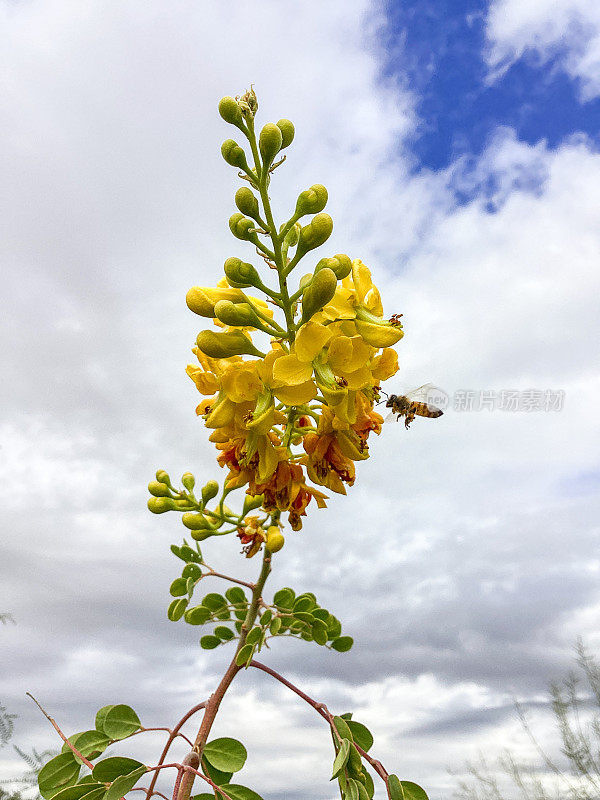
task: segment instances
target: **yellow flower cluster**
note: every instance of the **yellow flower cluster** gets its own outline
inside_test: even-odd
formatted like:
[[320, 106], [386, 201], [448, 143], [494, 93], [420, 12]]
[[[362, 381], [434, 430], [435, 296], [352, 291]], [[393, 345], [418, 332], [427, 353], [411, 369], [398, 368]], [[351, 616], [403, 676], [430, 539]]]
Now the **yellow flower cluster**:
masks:
[[[248, 496], [262, 496], [262, 509], [277, 516], [286, 511], [292, 528], [299, 531], [308, 505], [313, 499], [319, 507], [324, 507], [326, 496], [311, 483], [342, 494], [355, 480], [355, 462], [368, 458], [368, 435], [381, 430], [382, 418], [374, 409], [380, 382], [392, 377], [398, 369], [397, 353], [391, 347], [403, 336], [398, 318], [384, 319], [380, 296], [365, 265], [357, 259], [340, 282], [334, 274], [334, 292], [318, 288], [332, 280], [328, 266], [310, 275], [302, 291], [302, 315], [291, 331], [278, 327], [266, 302], [250, 297], [225, 279], [215, 288], [195, 287], [187, 293], [188, 306], [201, 316], [212, 317], [220, 332], [202, 331], [194, 351], [199, 364], [187, 366], [187, 372], [205, 399], [196, 410], [212, 433], [209, 437], [219, 451], [218, 463], [229, 470], [225, 485], [227, 490], [245, 486]], [[257, 331], [270, 334], [270, 346], [265, 355], [258, 350], [250, 337]], [[289, 314], [294, 321], [298, 303], [293, 303]]]

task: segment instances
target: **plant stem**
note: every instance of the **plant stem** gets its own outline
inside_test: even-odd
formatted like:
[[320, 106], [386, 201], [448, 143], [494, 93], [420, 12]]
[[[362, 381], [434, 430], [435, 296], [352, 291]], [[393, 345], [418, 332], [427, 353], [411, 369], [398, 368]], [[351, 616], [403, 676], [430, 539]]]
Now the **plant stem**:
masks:
[[[257, 618], [263, 588], [271, 570], [271, 556], [265, 548], [261, 571], [253, 590], [247, 614], [242, 626], [237, 648], [233, 658], [215, 691], [207, 701], [204, 716], [194, 743], [193, 751], [199, 756], [201, 764], [202, 754], [221, 702], [233, 680], [242, 667], [238, 666], [236, 662], [237, 655], [246, 642], [247, 635]], [[194, 780], [194, 772], [187, 772], [181, 782], [176, 800], [189, 800]]]

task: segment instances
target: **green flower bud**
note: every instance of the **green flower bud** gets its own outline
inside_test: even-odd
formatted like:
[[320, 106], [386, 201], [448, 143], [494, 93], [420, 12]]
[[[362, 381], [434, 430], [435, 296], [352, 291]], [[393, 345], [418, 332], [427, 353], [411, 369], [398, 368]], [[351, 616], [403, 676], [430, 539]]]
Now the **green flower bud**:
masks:
[[284, 239], [284, 244], [288, 247], [295, 247], [298, 242], [299, 234], [301, 227], [300, 223], [296, 222], [288, 232]]
[[259, 138], [259, 149], [262, 156], [264, 165], [268, 168], [281, 148], [283, 139], [282, 132], [278, 126], [272, 123], [267, 123], [261, 131]]
[[205, 540], [214, 534], [214, 531], [210, 530], [193, 530], [190, 534], [192, 539], [196, 541], [203, 541]]
[[227, 122], [238, 127], [241, 127], [243, 119], [241, 110], [238, 104], [234, 98], [229, 96], [225, 96], [219, 101], [218, 109], [220, 116]]
[[246, 327], [255, 325], [258, 321], [258, 317], [248, 303], [235, 304], [227, 300], [221, 300], [216, 303], [214, 309], [215, 317], [228, 326]]
[[190, 530], [212, 529], [212, 527], [202, 513], [187, 512], [183, 514], [182, 519], [183, 525]]
[[302, 322], [305, 323], [316, 313], [322, 309], [333, 297], [335, 293], [337, 285], [337, 278], [334, 272], [330, 268], [325, 268], [317, 272], [311, 282], [304, 291], [302, 298]]
[[158, 470], [156, 473], [156, 480], [169, 486], [171, 485], [170, 478], [167, 472], [163, 470]]
[[295, 131], [293, 123], [287, 119], [281, 119], [277, 122], [277, 126], [280, 130], [282, 134], [282, 140], [281, 149], [288, 147], [292, 142], [294, 138]]
[[312, 273], [308, 273], [304, 275], [300, 278], [299, 284], [299, 288], [302, 289], [309, 285], [312, 280], [314, 276], [314, 274]]
[[202, 499], [204, 504], [208, 503], [212, 499], [217, 496], [219, 490], [219, 486], [218, 482], [214, 480], [209, 480], [202, 489]]
[[210, 330], [200, 331], [197, 337], [196, 343], [199, 349], [206, 355], [213, 358], [227, 358], [234, 355], [248, 354], [263, 357], [263, 354], [255, 348], [250, 339], [242, 331], [237, 331], [217, 333]]
[[326, 187], [319, 184], [315, 184], [300, 194], [297, 201], [295, 214], [299, 217], [309, 214], [316, 214], [324, 209], [328, 199], [328, 193]]
[[175, 508], [179, 510], [193, 507], [193, 503], [186, 498], [178, 498], [174, 500], [175, 504]]
[[170, 491], [168, 486], [164, 483], [157, 481], [151, 481], [148, 485], [148, 492], [155, 497], [170, 497]]
[[230, 257], [225, 262], [224, 269], [228, 282], [232, 287], [240, 289], [252, 286], [260, 286], [262, 283], [258, 272], [253, 265], [242, 261], [238, 258], [234, 257]]
[[155, 514], [161, 514], [174, 509], [175, 507], [175, 502], [173, 499], [165, 497], [151, 497], [147, 503], [148, 509]]
[[333, 222], [330, 216], [326, 213], [318, 213], [307, 226], [303, 226], [300, 231], [298, 246], [296, 252], [296, 256], [301, 255], [324, 244], [332, 233], [333, 227]]
[[242, 187], [237, 190], [235, 197], [235, 203], [240, 212], [245, 215], [249, 216], [256, 220], [260, 216], [258, 200], [253, 193], [248, 187]]
[[187, 472], [182, 475], [182, 484], [188, 491], [192, 492], [195, 485], [195, 476], [191, 473]]
[[222, 156], [227, 163], [233, 166], [248, 172], [249, 169], [244, 151], [233, 139], [228, 139], [223, 142], [221, 149]]
[[244, 499], [243, 510], [242, 514], [245, 515], [250, 511], [255, 509], [261, 507], [264, 501], [264, 498], [262, 494], [253, 496], [247, 494]]
[[339, 280], [341, 280], [351, 273], [352, 267], [351, 259], [346, 254], [338, 254], [330, 258], [322, 258], [317, 264], [315, 268], [315, 273], [324, 268], [329, 268], [334, 272]]
[[239, 213], [235, 213], [230, 217], [229, 226], [231, 231], [235, 237], [242, 240], [251, 241], [256, 238], [256, 234], [253, 232], [256, 227], [256, 223], [252, 220]]
[[284, 537], [277, 526], [270, 526], [267, 531], [267, 537], [265, 545], [265, 548], [268, 552], [273, 553], [278, 552], [284, 545], [285, 541]]

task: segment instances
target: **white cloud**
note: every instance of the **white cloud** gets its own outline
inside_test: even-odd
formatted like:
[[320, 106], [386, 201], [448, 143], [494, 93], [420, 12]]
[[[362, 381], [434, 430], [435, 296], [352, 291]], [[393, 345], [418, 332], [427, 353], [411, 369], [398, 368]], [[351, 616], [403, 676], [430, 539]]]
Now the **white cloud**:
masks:
[[[214, 453], [193, 413], [198, 397], [182, 371], [200, 322], [185, 310], [183, 298], [189, 285], [215, 281], [225, 256], [246, 251], [229, 236], [226, 223], [237, 181], [217, 151], [229, 131], [216, 115], [216, 100], [254, 81], [261, 98], [261, 119], [293, 118], [298, 137], [271, 191], [282, 214], [300, 189], [318, 180], [328, 185], [336, 227], [329, 252], [348, 251], [370, 263], [388, 309], [406, 315], [398, 387], [434, 381], [448, 390], [553, 388], [567, 391], [566, 410], [559, 414], [448, 413], [439, 421], [417, 420], [409, 432], [392, 424], [372, 446], [373, 458], [360, 465], [357, 486], [308, 519], [303, 533], [289, 536], [272, 583], [314, 590], [357, 638], [356, 648], [345, 657], [284, 641], [267, 658], [337, 710], [352, 708], [379, 733], [381, 756], [433, 789], [432, 798], [448, 794], [447, 764], [513, 733], [510, 693], [534, 696], [567, 665], [572, 638], [593, 630], [597, 602], [593, 493], [598, 472], [597, 385], [593, 369], [597, 332], [600, 158], [583, 138], [555, 150], [522, 144], [510, 131], [499, 131], [479, 161], [453, 164], [446, 173], [413, 175], [405, 141], [415, 125], [413, 96], [381, 76], [376, 31], [378, 6], [310, 3], [264, 3], [252, 11], [256, 38], [249, 38], [242, 4], [178, 2], [167, 10], [160, 3], [52, 3], [3, 6], [5, 41], [0, 51], [10, 82], [0, 140], [9, 197], [1, 257], [8, 271], [2, 375], [4, 518], [2, 610], [12, 610], [18, 625], [0, 630], [9, 676], [0, 699], [21, 714], [19, 738], [45, 746], [50, 733], [21, 697], [30, 688], [70, 730], [89, 726], [96, 708], [113, 700], [131, 702], [149, 723], [170, 723], [211, 690], [228, 653], [198, 653], [196, 631], [166, 621], [167, 587], [178, 569], [166, 549], [183, 531], [174, 519], [147, 514], [145, 484], [159, 465], [177, 475], [190, 468], [201, 481], [214, 475]], [[328, 797], [325, 731], [261, 677], [244, 674], [224, 705], [219, 736], [240, 720], [253, 755], [250, 771], [279, 744], [283, 754], [262, 785], [268, 794], [288, 785], [288, 767], [305, 747], [296, 792]], [[235, 543], [206, 548], [220, 567], [252, 574], [255, 565], [239, 558]], [[453, 199], [457, 187], [473, 198], [461, 207]], [[292, 726], [309, 725], [311, 741]]]
[[489, 43], [488, 62], [494, 73], [502, 72], [526, 53], [533, 53], [544, 63], [558, 55], [560, 63], [570, 76], [580, 80], [580, 93], [583, 101], [591, 100], [600, 94], [600, 7], [595, 0], [554, 0], [550, 2], [537, 2], [533, 0], [492, 0], [487, 19], [487, 35]]

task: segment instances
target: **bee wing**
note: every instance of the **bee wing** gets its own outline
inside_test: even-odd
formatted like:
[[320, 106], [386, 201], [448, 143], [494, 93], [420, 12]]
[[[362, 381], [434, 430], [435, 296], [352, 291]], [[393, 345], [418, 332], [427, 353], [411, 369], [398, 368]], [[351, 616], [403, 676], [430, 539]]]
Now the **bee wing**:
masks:
[[425, 404], [430, 411], [443, 413], [441, 408], [436, 404], [446, 407], [447, 405], [448, 397], [445, 392], [431, 383], [427, 383], [406, 393], [406, 397], [411, 401]]
[[388, 423], [397, 421], [397, 415], [394, 411], [390, 411], [386, 416], [384, 419], [384, 423]]

